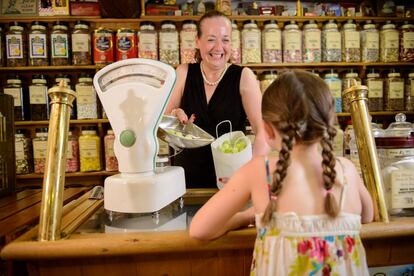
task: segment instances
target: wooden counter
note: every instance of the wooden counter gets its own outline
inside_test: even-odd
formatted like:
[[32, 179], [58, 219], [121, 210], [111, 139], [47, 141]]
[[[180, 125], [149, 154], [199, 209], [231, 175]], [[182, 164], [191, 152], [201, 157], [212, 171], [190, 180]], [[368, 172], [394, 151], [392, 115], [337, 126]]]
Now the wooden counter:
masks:
[[[101, 273], [109, 275], [129, 275], [248, 275], [255, 235], [255, 229], [251, 228], [231, 232], [215, 241], [203, 242], [190, 239], [186, 231], [150, 233], [106, 234], [74, 234], [68, 239], [51, 242], [24, 241], [20, 240], [7, 245], [1, 253], [2, 258], [10, 260], [22, 260], [26, 262], [32, 275], [54, 275], [58, 272], [64, 271], [64, 275], [97, 275]], [[414, 218], [399, 218], [388, 224], [380, 223], [373, 223], [363, 226], [361, 234], [367, 253], [369, 266], [382, 266], [414, 263]]]

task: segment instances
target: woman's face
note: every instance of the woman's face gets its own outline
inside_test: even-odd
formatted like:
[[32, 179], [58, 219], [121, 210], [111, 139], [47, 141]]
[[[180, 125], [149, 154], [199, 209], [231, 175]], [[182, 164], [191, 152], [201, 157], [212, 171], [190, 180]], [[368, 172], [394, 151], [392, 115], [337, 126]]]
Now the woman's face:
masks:
[[201, 36], [197, 38], [197, 47], [199, 48], [201, 57], [203, 61], [211, 66], [215, 67], [220, 68], [224, 67], [230, 57], [231, 49], [231, 25], [229, 20], [225, 18], [221, 17], [216, 17], [212, 18], [208, 18], [203, 21], [201, 25]]

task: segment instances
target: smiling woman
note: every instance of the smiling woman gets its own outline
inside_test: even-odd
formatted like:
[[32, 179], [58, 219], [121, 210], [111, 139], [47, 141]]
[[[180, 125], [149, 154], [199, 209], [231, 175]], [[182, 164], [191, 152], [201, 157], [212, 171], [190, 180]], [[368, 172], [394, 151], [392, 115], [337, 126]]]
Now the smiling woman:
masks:
[[[245, 123], [247, 117], [256, 135], [256, 142], [254, 148], [254, 154], [264, 154], [267, 150], [264, 134], [264, 128], [262, 124], [260, 107], [261, 99], [261, 93], [255, 76], [251, 70], [237, 65], [228, 63], [231, 53], [231, 40], [232, 28], [230, 20], [223, 14], [217, 11], [212, 11], [205, 14], [199, 21], [197, 32], [196, 46], [198, 50], [201, 62], [193, 64], [183, 64], [177, 67], [177, 80], [166, 110], [166, 114], [176, 116], [181, 122], [186, 123], [190, 120], [213, 136], [222, 135], [230, 130], [222, 129], [216, 134], [216, 125], [225, 120], [230, 120], [235, 131], [245, 131]], [[215, 188], [217, 183], [210, 145], [196, 149], [186, 149], [174, 158], [174, 164], [185, 168], [187, 188]]]

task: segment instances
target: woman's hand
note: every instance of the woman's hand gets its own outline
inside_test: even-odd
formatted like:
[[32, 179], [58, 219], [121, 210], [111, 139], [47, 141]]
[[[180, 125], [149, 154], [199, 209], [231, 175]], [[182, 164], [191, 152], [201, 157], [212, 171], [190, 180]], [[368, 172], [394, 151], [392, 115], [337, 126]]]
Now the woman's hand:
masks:
[[180, 122], [184, 124], [185, 124], [190, 121], [190, 122], [194, 122], [195, 118], [195, 114], [192, 114], [189, 119], [187, 115], [182, 108], [176, 108], [171, 111], [171, 115], [177, 117]]

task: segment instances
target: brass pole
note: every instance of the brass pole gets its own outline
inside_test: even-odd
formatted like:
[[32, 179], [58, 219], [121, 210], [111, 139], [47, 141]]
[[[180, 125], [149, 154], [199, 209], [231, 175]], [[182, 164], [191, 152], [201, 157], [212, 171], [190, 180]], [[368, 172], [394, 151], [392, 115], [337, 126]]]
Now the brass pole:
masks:
[[375, 221], [389, 222], [389, 218], [385, 202], [382, 177], [374, 138], [371, 129], [371, 122], [367, 105], [368, 87], [360, 85], [353, 79], [353, 86], [343, 92], [346, 101], [350, 106], [352, 120], [354, 127], [361, 168], [364, 181], [373, 198], [375, 211]]
[[47, 150], [45, 170], [43, 181], [43, 187], [39, 226], [38, 241], [44, 241], [57, 240], [61, 238], [61, 221], [63, 202], [63, 193], [65, 178], [65, 171], [67, 144], [68, 138], [69, 120], [73, 102], [75, 98], [75, 92], [68, 88], [66, 81], [61, 81], [58, 86], [53, 87], [49, 89], [48, 94], [51, 99], [51, 112], [49, 124]]

